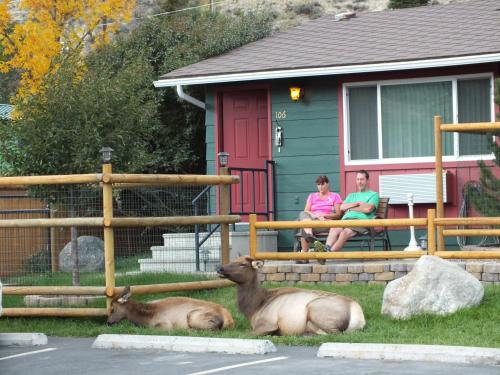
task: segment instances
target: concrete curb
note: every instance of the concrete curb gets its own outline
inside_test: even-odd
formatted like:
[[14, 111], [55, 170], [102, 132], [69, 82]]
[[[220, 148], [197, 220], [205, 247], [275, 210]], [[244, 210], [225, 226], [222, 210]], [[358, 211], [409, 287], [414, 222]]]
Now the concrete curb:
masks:
[[268, 340], [248, 339], [207, 338], [203, 337], [164, 336], [132, 335], [103, 334], [98, 336], [91, 348], [117, 349], [160, 349], [179, 352], [204, 352], [234, 354], [266, 354], [272, 352], [276, 352], [276, 348], [272, 342]]
[[47, 345], [48, 341], [47, 336], [41, 333], [0, 333], [0, 346], [18, 346], [22, 347], [31, 346], [38, 346]]
[[385, 360], [439, 362], [471, 364], [494, 365], [500, 365], [500, 349], [456, 346], [420, 345], [371, 344], [352, 343], [325, 343], [320, 346], [317, 355], [319, 357], [326, 357], [350, 359], [368, 359]]

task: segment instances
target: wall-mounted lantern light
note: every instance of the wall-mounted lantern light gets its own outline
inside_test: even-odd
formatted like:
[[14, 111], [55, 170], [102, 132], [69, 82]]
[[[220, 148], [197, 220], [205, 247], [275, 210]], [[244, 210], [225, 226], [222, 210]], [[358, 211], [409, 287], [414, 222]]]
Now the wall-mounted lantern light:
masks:
[[103, 164], [107, 164], [110, 163], [111, 159], [112, 153], [114, 150], [110, 147], [103, 147], [100, 151], [102, 155], [102, 162]]
[[226, 167], [228, 163], [229, 153], [225, 152], [220, 152], [216, 155], [218, 156], [219, 164], [220, 167]]
[[289, 88], [290, 92], [290, 97], [292, 101], [296, 102], [300, 100], [303, 97], [304, 93], [304, 89], [301, 87], [297, 86], [293, 86]]

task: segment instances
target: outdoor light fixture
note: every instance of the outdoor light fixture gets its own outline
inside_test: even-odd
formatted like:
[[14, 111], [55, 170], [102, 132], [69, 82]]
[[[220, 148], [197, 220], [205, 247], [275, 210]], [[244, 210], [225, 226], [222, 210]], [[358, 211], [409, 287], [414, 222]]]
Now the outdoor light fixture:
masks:
[[296, 102], [300, 100], [303, 96], [304, 94], [304, 90], [302, 87], [294, 86], [292, 87], [290, 87], [290, 97], [292, 101]]
[[225, 152], [220, 152], [216, 155], [218, 156], [219, 164], [220, 167], [226, 167], [228, 163], [229, 153]]
[[102, 155], [102, 162], [105, 164], [110, 163], [113, 150], [111, 147], [103, 147], [100, 151]]

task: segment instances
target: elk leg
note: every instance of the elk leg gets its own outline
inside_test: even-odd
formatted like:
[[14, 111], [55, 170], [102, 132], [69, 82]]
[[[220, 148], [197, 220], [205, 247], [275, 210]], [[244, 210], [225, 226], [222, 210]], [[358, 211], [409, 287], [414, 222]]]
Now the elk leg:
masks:
[[216, 312], [210, 311], [206, 311], [202, 309], [195, 309], [188, 314], [187, 319], [188, 324], [189, 328], [197, 329], [201, 329], [218, 330], [222, 329], [224, 321], [222, 316]]
[[154, 328], [158, 328], [162, 330], [167, 331], [171, 330], [173, 328], [171, 322], [169, 321], [160, 321], [154, 325]]
[[252, 323], [253, 333], [257, 335], [271, 335], [276, 333], [279, 331], [279, 327], [277, 323], [278, 322], [272, 322], [268, 320], [264, 319], [260, 319], [253, 322]]
[[308, 309], [308, 314], [307, 318], [308, 320], [307, 327], [313, 329], [320, 329], [316, 333], [338, 333], [343, 331], [348, 327], [349, 321], [349, 306], [340, 301], [328, 297], [326, 298], [319, 298], [310, 302], [307, 307]]
[[329, 333], [327, 332], [326, 332], [321, 328], [315, 324], [315, 323], [310, 320], [308, 320], [306, 324], [306, 329], [305, 334], [320, 334], [324, 335]]

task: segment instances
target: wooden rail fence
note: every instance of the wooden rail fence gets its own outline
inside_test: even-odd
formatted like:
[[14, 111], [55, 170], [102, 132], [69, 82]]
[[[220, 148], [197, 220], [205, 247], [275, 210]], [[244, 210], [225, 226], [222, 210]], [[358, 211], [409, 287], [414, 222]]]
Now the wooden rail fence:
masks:
[[[113, 174], [111, 164], [103, 164], [102, 174], [11, 177], [0, 177], [0, 187], [38, 185], [93, 184], [102, 184], [103, 194], [103, 217], [79, 218], [0, 219], [0, 229], [27, 228], [82, 227], [99, 227], [104, 229], [105, 287], [65, 287], [57, 286], [35, 287], [4, 286], [3, 295], [29, 295], [33, 294], [54, 295], [68, 294], [75, 295], [103, 295], [107, 297], [107, 308], [3, 308], [3, 316], [63, 316], [67, 317], [104, 316], [109, 314], [111, 297], [122, 288], [115, 287], [114, 246], [114, 227], [121, 227], [173, 225], [221, 224], [221, 240], [222, 262], [226, 263], [229, 259], [229, 225], [238, 222], [241, 218], [237, 215], [229, 215], [228, 185], [239, 183], [239, 177], [228, 175], [227, 168], [221, 168], [219, 176], [192, 175], [151, 175], [129, 174]], [[219, 186], [219, 215], [208, 216], [113, 218], [113, 184], [121, 187], [130, 186], [138, 187], [159, 186], [214, 185]], [[165, 284], [132, 286], [132, 291], [137, 294], [216, 288], [233, 284], [226, 280], [210, 280], [206, 281]]]

